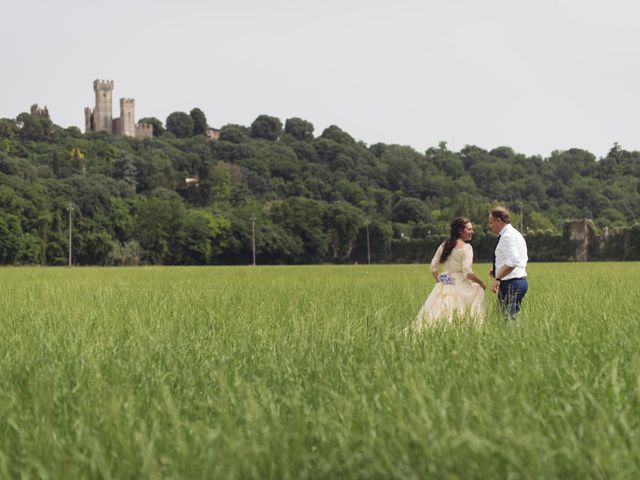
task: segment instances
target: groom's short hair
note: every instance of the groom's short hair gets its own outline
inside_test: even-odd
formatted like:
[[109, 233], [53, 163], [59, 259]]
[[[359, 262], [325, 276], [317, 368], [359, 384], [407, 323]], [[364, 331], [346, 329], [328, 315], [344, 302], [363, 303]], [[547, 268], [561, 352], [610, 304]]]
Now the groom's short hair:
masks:
[[499, 206], [495, 207], [490, 210], [490, 214], [494, 219], [498, 219], [502, 221], [502, 222], [506, 224], [510, 224], [511, 222], [510, 216], [508, 210], [504, 207]]

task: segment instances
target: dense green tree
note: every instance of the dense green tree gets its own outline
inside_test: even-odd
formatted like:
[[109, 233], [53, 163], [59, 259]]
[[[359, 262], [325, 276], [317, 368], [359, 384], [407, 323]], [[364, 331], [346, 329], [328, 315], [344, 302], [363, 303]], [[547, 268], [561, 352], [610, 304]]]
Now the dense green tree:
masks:
[[132, 237], [133, 227], [132, 202], [128, 202], [124, 199], [120, 197], [110, 197], [110, 207], [107, 213], [108, 217], [108, 225], [110, 228], [110, 233], [115, 239], [123, 244]]
[[212, 202], [228, 202], [230, 198], [232, 187], [231, 171], [224, 162], [218, 162], [218, 164], [214, 167], [212, 175]]
[[209, 264], [215, 251], [215, 244], [229, 226], [229, 221], [222, 217], [216, 217], [212, 213], [205, 210], [193, 209], [186, 213], [183, 223], [183, 233], [180, 237], [182, 257], [178, 259], [179, 263], [196, 265], [201, 264]]
[[424, 203], [420, 199], [408, 197], [403, 197], [393, 206], [392, 213], [392, 220], [400, 223], [428, 221], [427, 211]]
[[190, 113], [191, 118], [192, 118], [194, 123], [193, 132], [194, 135], [205, 135], [208, 127], [206, 117], [204, 113], [201, 109], [197, 108], [193, 108]]
[[186, 138], [192, 136], [194, 133], [194, 120], [190, 115], [184, 112], [173, 112], [168, 116], [166, 121], [167, 131], [173, 133], [178, 138]]
[[54, 128], [53, 124], [49, 118], [33, 115], [26, 113], [21, 113], [17, 118], [18, 134], [21, 140], [26, 141], [51, 141], [53, 137]]
[[285, 125], [284, 129], [285, 133], [291, 135], [295, 139], [299, 141], [307, 142], [311, 142], [314, 138], [313, 136], [314, 128], [313, 124], [305, 120], [295, 117], [285, 120]]
[[346, 202], [337, 201], [330, 205], [326, 214], [325, 220], [325, 224], [331, 235], [330, 245], [329, 246], [331, 259], [338, 262], [347, 261], [351, 256], [360, 228], [364, 225], [365, 221], [363, 214], [359, 209]]
[[264, 139], [272, 141], [276, 140], [281, 136], [283, 127], [281, 122], [278, 118], [266, 115], [259, 115], [251, 125], [250, 133], [251, 137]]
[[322, 132], [321, 137], [330, 140], [343, 144], [350, 144], [355, 143], [354, 139], [347, 133], [335, 125], [331, 125]]
[[0, 139], [5, 139], [12, 140], [17, 136], [18, 132], [18, 128], [16, 123], [14, 120], [5, 118], [0, 118]]
[[324, 202], [298, 197], [292, 197], [273, 207], [272, 217], [275, 223], [282, 227], [290, 236], [299, 238], [302, 248], [291, 251], [287, 259], [296, 263], [316, 263], [326, 259], [330, 249], [331, 241], [331, 233], [326, 229], [325, 218], [329, 205]]
[[175, 192], [164, 189], [156, 189], [149, 198], [141, 198], [136, 208], [136, 214], [134, 218], [134, 229], [135, 235], [143, 251], [143, 258], [145, 262], [157, 264], [170, 263], [180, 255], [179, 249], [173, 247], [183, 244], [183, 227], [186, 210], [180, 198]]
[[[236, 144], [240, 144], [247, 141], [249, 137], [250, 133], [248, 128], [240, 125], [232, 124], [228, 124], [221, 128], [219, 140], [225, 142], [230, 142]], [[213, 144], [214, 147], [217, 144]]]
[[421, 162], [423, 158], [420, 154], [410, 147], [394, 145], [389, 145], [381, 155], [380, 159], [376, 167], [380, 172], [381, 176], [386, 179], [386, 188], [392, 191], [401, 191], [410, 196], [418, 196], [421, 192], [421, 181], [423, 177], [424, 168], [421, 168]]
[[18, 245], [16, 257], [16, 263], [28, 265], [40, 265], [44, 263], [45, 259], [42, 251], [44, 251], [42, 241], [38, 236], [30, 232], [23, 232], [18, 239]]
[[79, 217], [74, 224], [73, 251], [75, 256], [74, 263], [81, 265], [104, 265], [108, 263], [113, 249], [113, 239], [105, 226], [86, 217]]
[[20, 223], [19, 217], [0, 209], [0, 264], [4, 265], [13, 263], [16, 261], [19, 245], [19, 239], [23, 233]]

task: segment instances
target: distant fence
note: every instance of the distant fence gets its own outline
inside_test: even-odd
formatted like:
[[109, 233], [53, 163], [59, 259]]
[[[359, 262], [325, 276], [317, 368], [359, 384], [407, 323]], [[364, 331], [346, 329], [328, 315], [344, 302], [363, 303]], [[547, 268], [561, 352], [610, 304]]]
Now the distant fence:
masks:
[[[626, 227], [598, 230], [590, 220], [567, 221], [562, 233], [547, 231], [529, 231], [525, 233], [530, 261], [547, 262], [572, 261], [640, 261], [640, 223]], [[371, 252], [372, 263], [429, 263], [438, 246], [446, 239], [445, 235], [427, 235], [422, 238], [406, 238], [392, 239], [386, 246], [376, 242]], [[491, 262], [496, 242], [495, 235], [478, 232], [471, 241], [474, 251], [475, 262]], [[352, 255], [352, 261], [366, 263], [367, 259], [366, 247], [360, 240]]]

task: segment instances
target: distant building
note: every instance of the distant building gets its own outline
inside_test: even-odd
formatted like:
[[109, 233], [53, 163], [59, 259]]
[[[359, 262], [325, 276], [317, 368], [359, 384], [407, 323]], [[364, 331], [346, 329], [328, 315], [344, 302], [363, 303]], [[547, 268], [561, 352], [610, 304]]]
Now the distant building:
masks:
[[588, 258], [589, 232], [590, 223], [585, 219], [581, 220], [575, 220], [566, 222], [569, 235], [569, 239], [576, 242], [575, 260], [581, 262], [586, 262]]
[[185, 184], [187, 187], [192, 186], [198, 186], [198, 182], [199, 180], [197, 176], [187, 176], [185, 179]]
[[112, 80], [94, 80], [93, 85], [95, 96], [95, 109], [85, 108], [85, 131], [106, 131], [117, 135], [121, 135], [138, 138], [151, 138], [153, 135], [152, 125], [148, 124], [135, 124], [135, 100], [128, 98], [120, 98], [120, 117], [116, 118], [112, 118], [112, 94], [114, 83]]
[[211, 139], [218, 140], [220, 136], [220, 130], [211, 127], [207, 127], [206, 132], [207, 137]]
[[38, 104], [37, 103], [32, 105], [30, 111], [32, 116], [36, 116], [48, 119], [50, 119], [48, 109], [46, 106], [44, 108], [40, 108]]

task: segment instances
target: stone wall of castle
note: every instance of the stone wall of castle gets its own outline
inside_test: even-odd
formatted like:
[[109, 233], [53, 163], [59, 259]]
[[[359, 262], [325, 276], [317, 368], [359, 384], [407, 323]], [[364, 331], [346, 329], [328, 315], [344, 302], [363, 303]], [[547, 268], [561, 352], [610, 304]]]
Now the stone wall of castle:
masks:
[[153, 136], [153, 126], [150, 124], [142, 123], [135, 126], [135, 137], [139, 139], [150, 138], [154, 137]]

